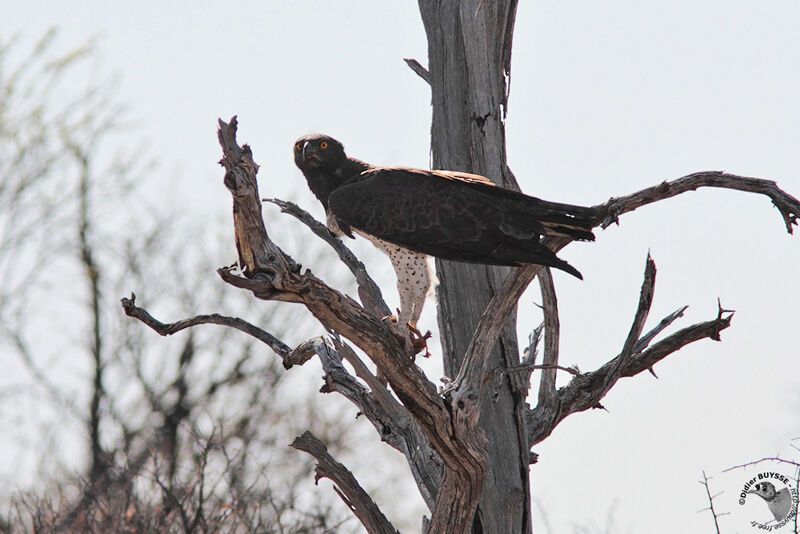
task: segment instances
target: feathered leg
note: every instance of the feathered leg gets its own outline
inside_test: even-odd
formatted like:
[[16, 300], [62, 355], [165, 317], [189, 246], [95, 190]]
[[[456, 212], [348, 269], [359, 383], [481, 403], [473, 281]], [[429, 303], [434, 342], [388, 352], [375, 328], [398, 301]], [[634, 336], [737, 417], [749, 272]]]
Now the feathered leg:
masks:
[[423, 310], [426, 298], [433, 285], [435, 278], [431, 266], [429, 256], [403, 248], [387, 242], [368, 236], [371, 241], [388, 255], [396, 272], [398, 293], [400, 298], [400, 308], [397, 319], [397, 325], [404, 343], [408, 340], [415, 354], [424, 350], [428, 355], [426, 341], [430, 336], [430, 331], [423, 335], [419, 331], [416, 325]]

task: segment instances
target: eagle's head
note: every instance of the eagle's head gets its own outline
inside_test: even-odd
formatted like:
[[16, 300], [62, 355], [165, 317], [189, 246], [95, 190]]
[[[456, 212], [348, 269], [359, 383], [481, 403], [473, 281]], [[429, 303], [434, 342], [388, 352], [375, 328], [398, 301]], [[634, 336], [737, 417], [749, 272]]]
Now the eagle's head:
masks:
[[306, 175], [310, 172], [319, 171], [334, 171], [339, 168], [345, 162], [347, 158], [345, 154], [343, 145], [338, 141], [326, 135], [320, 134], [310, 134], [300, 138], [295, 142], [294, 149], [294, 154], [295, 162], [299, 169]]

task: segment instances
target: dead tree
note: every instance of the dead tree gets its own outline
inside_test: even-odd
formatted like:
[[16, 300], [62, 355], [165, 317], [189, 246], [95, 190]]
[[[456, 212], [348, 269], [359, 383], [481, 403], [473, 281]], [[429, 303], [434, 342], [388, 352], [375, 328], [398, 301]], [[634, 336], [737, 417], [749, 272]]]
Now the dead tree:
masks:
[[[255, 298], [298, 303], [306, 307], [331, 335], [308, 340], [293, 349], [256, 325], [217, 315], [195, 317], [169, 324], [161, 323], [130, 299], [123, 299], [124, 310], [164, 336], [201, 323], [223, 324], [250, 334], [272, 348], [288, 369], [318, 355], [325, 371], [323, 391], [344, 395], [374, 426], [383, 440], [404, 454], [431, 516], [423, 521], [423, 533], [531, 532], [528, 477], [531, 447], [545, 439], [562, 420], [573, 413], [601, 407], [601, 400], [620, 378], [638, 374], [688, 344], [706, 338], [717, 340], [731, 322], [732, 313], [720, 307], [716, 316], [655, 341], [656, 337], [684, 313], [681, 307], [644, 334], [656, 278], [656, 266], [648, 256], [640, 296], [631, 328], [619, 352], [600, 368], [584, 373], [558, 364], [558, 307], [550, 273], [536, 264], [510, 270], [439, 262], [439, 318], [447, 382], [441, 390], [420, 370], [380, 318], [389, 312], [378, 288], [352, 253], [306, 212], [289, 202], [271, 201], [300, 220], [334, 249], [356, 278], [360, 303], [332, 288], [286, 255], [269, 237], [262, 218], [255, 163], [249, 146], [237, 144], [235, 116], [228, 124], [220, 120], [218, 136], [223, 150], [224, 182], [233, 197], [233, 215], [239, 267], [220, 268], [217, 273], [230, 285], [251, 291]], [[433, 107], [432, 146], [434, 167], [482, 173], [505, 187], [518, 187], [506, 163], [503, 121], [507, 108], [515, 1], [419, 2], [429, 44], [429, 69], [410, 59], [409, 66], [431, 85]], [[608, 227], [629, 211], [702, 187], [719, 187], [767, 195], [779, 211], [790, 234], [800, 214], [800, 203], [771, 181], [711, 171], [692, 174], [595, 206], [595, 227]], [[336, 490], [369, 532], [397, 532], [349, 471], [308, 433], [292, 445], [318, 459], [317, 476], [333, 479]], [[543, 363], [535, 363], [535, 345], [521, 358], [513, 329], [515, 306], [524, 289], [539, 276], [545, 314]], [[534, 370], [541, 370], [538, 403], [533, 409], [524, 402]], [[567, 386], [556, 390], [555, 376], [560, 369], [573, 375]], [[364, 362], [366, 355], [392, 386], [388, 390]], [[545, 243], [555, 252], [569, 244], [568, 238], [548, 239]]]
[[[543, 290], [547, 321], [543, 364], [537, 366], [531, 357], [500, 369], [490, 367], [490, 352], [522, 292], [537, 274], [546, 281], [550, 276], [535, 264], [513, 270], [504, 281], [498, 294], [489, 302], [453, 379], [440, 391], [422, 372], [380, 318], [388, 309], [378, 289], [361, 264], [341, 242], [329, 236], [324, 226], [298, 207], [278, 200], [283, 209], [301, 220], [330, 244], [357, 278], [362, 304], [326, 285], [309, 270], [298, 265], [269, 238], [261, 217], [261, 205], [256, 178], [257, 166], [247, 145], [240, 148], [235, 139], [236, 119], [220, 123], [219, 137], [224, 151], [225, 183], [233, 195], [235, 235], [241, 269], [226, 266], [217, 272], [229, 284], [250, 291], [259, 299], [300, 303], [305, 306], [330, 333], [329, 338], [312, 338], [293, 349], [267, 332], [240, 319], [215, 315], [198, 316], [169, 324], [161, 323], [127, 297], [121, 302], [127, 314], [144, 322], [163, 336], [200, 324], [222, 324], [242, 331], [264, 342], [281, 358], [286, 369], [302, 364], [317, 354], [326, 370], [324, 392], [337, 392], [352, 402], [373, 424], [383, 440], [405, 454], [418, 488], [432, 512], [427, 532], [468, 532], [475, 516], [489, 462], [486, 431], [478, 422], [489, 384], [499, 374], [528, 379], [534, 370], [543, 368], [538, 406], [523, 411], [526, 451], [547, 437], [562, 419], [573, 413], [600, 407], [600, 401], [619, 379], [652, 369], [657, 362], [688, 344], [705, 338], [718, 340], [721, 331], [730, 326], [732, 313], [720, 308], [716, 317], [678, 331], [653, 344], [654, 339], [683, 313], [682, 307], [643, 335], [644, 327], [652, 299], [656, 272], [654, 263], [648, 258], [639, 302], [630, 331], [619, 354], [595, 371], [584, 373], [557, 365], [557, 307], [545, 281]], [[596, 226], [604, 227], [616, 222], [619, 216], [651, 203], [708, 185], [768, 195], [782, 215], [787, 229], [791, 232], [800, 212], [800, 203], [768, 180], [741, 177], [719, 172], [700, 172], [597, 205]], [[344, 468], [308, 435], [293, 445], [315, 455], [320, 462], [318, 475], [332, 478], [345, 500], [371, 532], [396, 531]], [[358, 347], [385, 374], [394, 395], [378, 380], [351, 345]], [[574, 375], [569, 385], [556, 391], [551, 374], [560, 368]], [[555, 251], [569, 244], [562, 239], [549, 244]], [[356, 375], [343, 365], [347, 361]]]

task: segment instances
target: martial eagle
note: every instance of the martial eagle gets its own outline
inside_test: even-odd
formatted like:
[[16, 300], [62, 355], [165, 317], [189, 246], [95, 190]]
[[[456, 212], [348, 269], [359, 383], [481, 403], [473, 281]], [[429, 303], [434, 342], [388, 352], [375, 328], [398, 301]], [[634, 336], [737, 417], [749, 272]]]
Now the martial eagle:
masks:
[[511, 266], [533, 263], [557, 268], [582, 279], [580, 272], [540, 243], [544, 235], [562, 235], [578, 240], [593, 240], [594, 211], [590, 208], [549, 202], [496, 186], [485, 177], [461, 172], [390, 167], [376, 167], [346, 156], [342, 143], [326, 135], [313, 134], [299, 138], [294, 145], [294, 161], [303, 173], [311, 190], [323, 205], [329, 230], [337, 236], [358, 234], [368, 239], [390, 257], [396, 272], [401, 306], [397, 319], [399, 326], [411, 328], [414, 333], [426, 298], [435, 278], [430, 256], [464, 262]]

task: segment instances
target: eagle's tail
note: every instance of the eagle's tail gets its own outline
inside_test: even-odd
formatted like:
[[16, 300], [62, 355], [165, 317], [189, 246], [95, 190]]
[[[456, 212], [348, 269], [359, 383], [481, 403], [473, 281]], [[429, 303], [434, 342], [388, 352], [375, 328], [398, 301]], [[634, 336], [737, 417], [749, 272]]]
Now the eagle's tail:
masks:
[[[576, 240], [594, 241], [595, 237], [591, 230], [597, 224], [598, 214], [595, 208], [551, 202], [537, 199], [536, 215], [548, 235], [559, 235]], [[563, 269], [570, 273], [570, 269]]]

